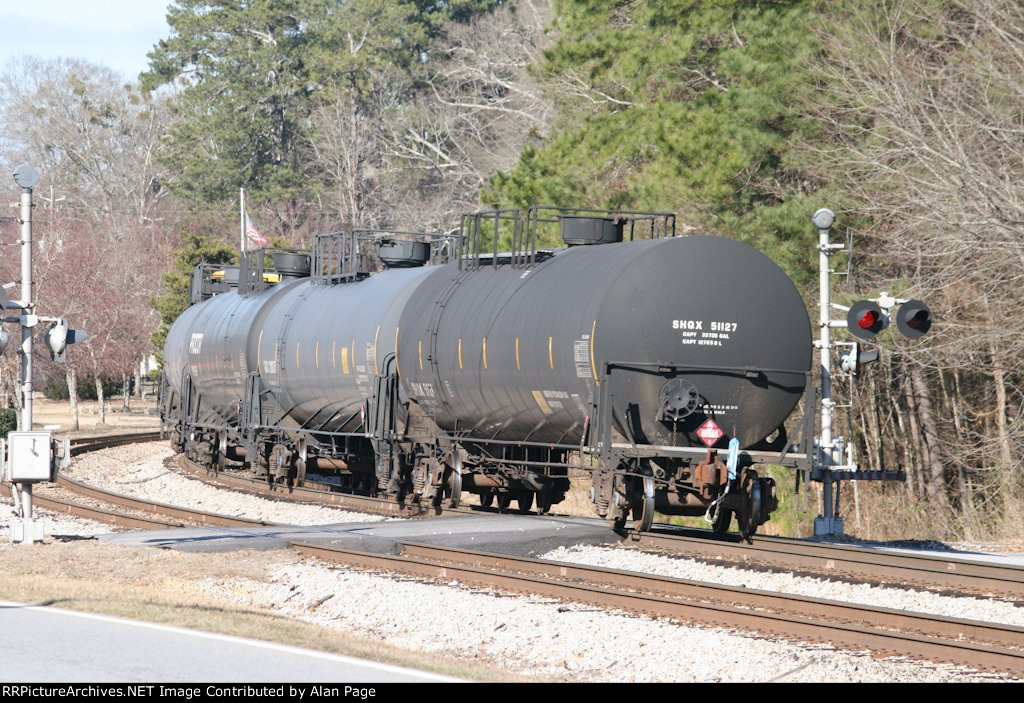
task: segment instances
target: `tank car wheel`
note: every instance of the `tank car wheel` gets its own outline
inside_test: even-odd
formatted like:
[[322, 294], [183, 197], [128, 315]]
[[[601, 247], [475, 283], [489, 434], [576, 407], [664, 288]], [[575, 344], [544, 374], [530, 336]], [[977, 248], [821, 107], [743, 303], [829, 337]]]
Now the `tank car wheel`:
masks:
[[737, 516], [741, 537], [749, 543], [757, 528], [762, 522], [761, 518], [763, 507], [762, 484], [756, 472], [746, 472], [742, 481], [742, 492], [744, 496], [744, 506]]
[[620, 532], [624, 530], [627, 520], [627, 511], [621, 507], [617, 506], [609, 507], [608, 517], [608, 521], [611, 528], [615, 531]]
[[550, 484], [545, 484], [545, 487], [537, 493], [537, 510], [539, 515], [547, 514], [550, 510], [553, 504], [553, 491]]
[[733, 511], [725, 509], [720, 507], [717, 515], [715, 519], [712, 523], [712, 528], [715, 534], [722, 535], [728, 532], [732, 519]]
[[497, 503], [499, 512], [503, 513], [507, 512], [512, 500], [512, 494], [507, 492], [497, 494]]
[[620, 532], [624, 529], [630, 512], [630, 508], [625, 495], [626, 489], [623, 485], [623, 478], [617, 475], [612, 477], [611, 482], [611, 492], [607, 515], [610, 527], [615, 531]]
[[485, 508], [489, 508], [493, 505], [494, 501], [494, 491], [487, 491], [480, 494], [479, 497], [480, 505]]
[[649, 531], [653, 523], [655, 500], [655, 486], [653, 477], [644, 477], [642, 483], [642, 493], [633, 504], [633, 511], [634, 531]]
[[452, 509], [458, 508], [461, 498], [463, 479], [463, 466], [461, 456], [457, 450], [453, 455], [452, 467], [449, 471], [450, 475], [447, 479], [446, 484], [446, 496], [449, 497], [449, 507]]
[[529, 490], [522, 490], [517, 493], [517, 502], [520, 514], [526, 514], [530, 512], [534, 502], [534, 492]]

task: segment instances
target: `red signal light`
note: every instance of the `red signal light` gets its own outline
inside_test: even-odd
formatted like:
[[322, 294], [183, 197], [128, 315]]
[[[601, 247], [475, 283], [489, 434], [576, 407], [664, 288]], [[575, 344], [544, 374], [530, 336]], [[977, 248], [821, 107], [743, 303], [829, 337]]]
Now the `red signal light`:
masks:
[[867, 341], [871, 339], [887, 325], [888, 321], [877, 303], [866, 300], [855, 302], [851, 307], [847, 315], [847, 330], [856, 338]]
[[868, 310], [858, 321], [857, 324], [861, 329], [869, 330], [876, 325], [880, 317], [878, 313], [872, 310]]

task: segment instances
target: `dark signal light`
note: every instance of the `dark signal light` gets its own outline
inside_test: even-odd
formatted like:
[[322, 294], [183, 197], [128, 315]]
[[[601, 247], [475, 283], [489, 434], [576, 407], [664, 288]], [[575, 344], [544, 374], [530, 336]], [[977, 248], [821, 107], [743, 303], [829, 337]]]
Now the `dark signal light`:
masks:
[[910, 339], [915, 339], [921, 337], [929, 331], [932, 321], [932, 317], [930, 309], [926, 304], [918, 300], [910, 300], [905, 303], [901, 304], [896, 316], [897, 327], [904, 336]]

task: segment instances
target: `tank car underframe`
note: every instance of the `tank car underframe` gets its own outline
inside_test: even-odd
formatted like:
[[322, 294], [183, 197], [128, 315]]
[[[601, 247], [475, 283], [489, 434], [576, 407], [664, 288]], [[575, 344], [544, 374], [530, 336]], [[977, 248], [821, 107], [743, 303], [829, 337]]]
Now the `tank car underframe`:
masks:
[[748, 538], [776, 507], [773, 481], [757, 476], [756, 463], [793, 467], [805, 474], [810, 470], [808, 444], [813, 435], [814, 395], [809, 372], [804, 391], [804, 413], [799, 444], [786, 443], [778, 450], [752, 448], [740, 452], [733, 480], [717, 449], [634, 443], [621, 435], [612, 418], [616, 373], [658, 365], [608, 362], [596, 388], [590, 416], [597, 420], [586, 428], [580, 445], [521, 441], [505, 441], [442, 430], [413, 403], [400, 403], [394, 375], [378, 376], [375, 396], [359, 409], [360, 427], [355, 432], [325, 432], [316, 428], [283, 425], [289, 410], [277, 407], [271, 394], [262, 390], [256, 373], [248, 379], [244, 398], [239, 401], [239, 425], [226, 421], [212, 422], [188, 374], [183, 372], [183, 398], [165, 387], [160, 400], [164, 429], [170, 433], [173, 446], [214, 471], [221, 469], [225, 459], [240, 461], [268, 481], [302, 485], [307, 469], [318, 466], [339, 471], [352, 492], [387, 495], [424, 506], [459, 505], [462, 490], [478, 494], [484, 507], [496, 503], [504, 511], [515, 499], [522, 513], [536, 505], [542, 514], [562, 500], [569, 487], [568, 471], [589, 457], [593, 464], [591, 500], [598, 514], [620, 530], [632, 514], [635, 529], [649, 529], [654, 513], [707, 516], [717, 532], [725, 532], [735, 514], [742, 535]]
[[[608, 519], [613, 528], [621, 530], [632, 513], [635, 530], [649, 530], [655, 511], [671, 515], [706, 515], [716, 532], [725, 533], [734, 514], [742, 537], [749, 539], [777, 507], [774, 480], [760, 476], [753, 467], [758, 464], [792, 467], [806, 477], [810, 472], [815, 410], [815, 394], [810, 372], [805, 372], [803, 417], [799, 423], [800, 438], [797, 444], [788, 443], [784, 426], [778, 427], [778, 437], [772, 443], [762, 442], [739, 452], [732, 480], [727, 466], [718, 455], [718, 449], [695, 446], [658, 445], [638, 443], [623, 435], [612, 416], [617, 382], [627, 373], [661, 371], [669, 378], [696, 367], [632, 362], [606, 362], [594, 395], [597, 399], [592, 410], [595, 421], [580, 450], [598, 463], [593, 475], [591, 500], [598, 515]], [[709, 366], [699, 370], [736, 374], [757, 379], [774, 370], [741, 369]]]

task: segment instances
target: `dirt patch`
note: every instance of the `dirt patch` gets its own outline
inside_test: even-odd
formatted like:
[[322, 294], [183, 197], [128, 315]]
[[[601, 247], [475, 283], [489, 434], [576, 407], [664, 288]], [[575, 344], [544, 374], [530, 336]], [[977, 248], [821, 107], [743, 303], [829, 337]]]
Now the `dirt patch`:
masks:
[[56, 401], [47, 399], [37, 394], [33, 400], [33, 429], [41, 430], [48, 426], [59, 426], [52, 430], [60, 436], [76, 437], [110, 433], [155, 430], [159, 429], [159, 413], [154, 396], [150, 396], [144, 401], [133, 398], [130, 403], [130, 411], [122, 410], [122, 400], [119, 396], [106, 401], [106, 423], [100, 424], [98, 401], [79, 400], [79, 431], [72, 430], [72, 421], [69, 401]]

